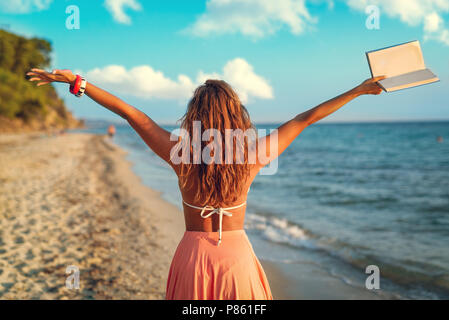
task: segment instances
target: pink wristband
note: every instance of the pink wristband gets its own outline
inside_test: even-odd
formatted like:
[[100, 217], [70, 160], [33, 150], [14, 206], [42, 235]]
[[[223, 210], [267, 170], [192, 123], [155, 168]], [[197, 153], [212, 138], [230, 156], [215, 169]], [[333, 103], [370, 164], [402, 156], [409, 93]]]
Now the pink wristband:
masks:
[[80, 75], [76, 75], [76, 77], [75, 84], [70, 86], [70, 92], [73, 94], [77, 94], [79, 90], [81, 85], [81, 81], [82, 79]]

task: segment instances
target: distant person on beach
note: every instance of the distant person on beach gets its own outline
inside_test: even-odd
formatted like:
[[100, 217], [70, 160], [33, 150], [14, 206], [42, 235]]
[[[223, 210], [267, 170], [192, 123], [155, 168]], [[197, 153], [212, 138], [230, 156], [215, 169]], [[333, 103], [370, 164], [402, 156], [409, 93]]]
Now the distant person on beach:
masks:
[[[85, 94], [98, 103], [127, 120], [149, 147], [172, 167], [177, 176], [183, 201], [186, 230], [177, 248], [170, 267], [166, 289], [166, 299], [254, 299], [258, 300], [273, 299], [268, 281], [261, 265], [244, 230], [244, 222], [247, 194], [254, 179], [261, 169], [279, 156], [305, 128], [333, 113], [355, 98], [364, 95], [379, 95], [382, 91], [377, 82], [385, 77], [378, 77], [367, 80], [350, 90], [307, 111], [301, 113], [281, 125], [277, 131], [263, 137], [257, 137], [252, 141], [246, 137], [232, 140], [230, 161], [223, 164], [223, 151], [219, 146], [224, 142], [227, 157], [229, 149], [224, 138], [231, 128], [235, 133], [254, 129], [248, 112], [231, 86], [220, 80], [208, 80], [196, 89], [181, 120], [180, 137], [164, 129], [141, 111], [68, 70], [55, 70], [51, 73], [38, 69], [33, 69], [28, 73], [31, 81], [38, 81], [37, 86], [57, 81], [70, 84], [70, 92], [78, 96]], [[204, 161], [198, 161], [197, 145], [202, 148], [199, 153]], [[200, 142], [190, 143], [198, 134], [198, 123]], [[265, 157], [257, 157], [261, 149]]]
[[116, 132], [115, 126], [111, 124], [112, 125], [109, 125], [107, 132], [110, 139], [112, 139], [114, 136]]

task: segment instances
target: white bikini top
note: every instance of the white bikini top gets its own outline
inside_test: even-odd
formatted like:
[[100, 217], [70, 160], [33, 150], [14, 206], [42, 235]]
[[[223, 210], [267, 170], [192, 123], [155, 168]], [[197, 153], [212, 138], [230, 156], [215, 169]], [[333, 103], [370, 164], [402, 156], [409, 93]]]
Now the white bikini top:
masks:
[[[239, 205], [233, 207], [221, 208], [222, 207], [217, 208], [207, 205], [203, 207], [200, 207], [192, 205], [188, 203], [183, 200], [183, 203], [188, 206], [192, 208], [201, 210], [200, 215], [203, 218], [207, 218], [213, 215], [214, 214], [218, 214], [219, 216], [219, 238], [217, 243], [217, 247], [221, 242], [222, 236], [222, 223], [223, 215], [225, 215], [231, 217], [232, 213], [225, 210], [229, 210], [236, 209], [242, 207], [246, 205], [246, 201]], [[207, 214], [205, 214], [205, 212], [210, 210], [212, 211]], [[249, 188], [248, 191], [249, 193]]]

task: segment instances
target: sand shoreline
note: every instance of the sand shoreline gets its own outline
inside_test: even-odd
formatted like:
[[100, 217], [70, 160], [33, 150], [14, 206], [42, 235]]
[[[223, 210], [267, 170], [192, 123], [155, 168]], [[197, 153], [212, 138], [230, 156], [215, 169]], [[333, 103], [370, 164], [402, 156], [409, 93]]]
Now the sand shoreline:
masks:
[[[159, 193], [142, 184], [140, 178], [132, 172], [130, 162], [125, 159], [126, 152], [109, 142], [102, 136], [80, 133], [71, 133], [52, 137], [41, 134], [0, 135], [0, 299], [164, 299], [166, 280], [171, 259], [185, 228], [182, 212], [175, 206], [162, 199]], [[266, 272], [276, 298], [290, 298], [281, 293], [282, 276], [271, 265]], [[65, 283], [67, 266], [76, 266], [80, 271], [80, 289], [67, 289]]]
[[[169, 262], [185, 227], [173, 206], [161, 200], [158, 193], [140, 184], [137, 177], [131, 173], [128, 162], [124, 160], [124, 152], [103, 142], [103, 137], [85, 134], [67, 134], [50, 138], [42, 135], [1, 135], [0, 142], [0, 293], [0, 299], [163, 299]], [[66, 269], [70, 265], [76, 265], [80, 271], [80, 290], [70, 290], [65, 287]], [[129, 193], [132, 187], [133, 196]]]

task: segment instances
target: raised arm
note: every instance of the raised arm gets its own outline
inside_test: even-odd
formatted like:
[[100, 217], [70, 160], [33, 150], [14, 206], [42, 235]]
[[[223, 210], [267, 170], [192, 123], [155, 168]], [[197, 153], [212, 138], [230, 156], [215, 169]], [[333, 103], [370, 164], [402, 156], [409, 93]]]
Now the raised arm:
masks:
[[[115, 96], [89, 82], [88, 82], [84, 93], [96, 102], [127, 120], [128, 122], [154, 152], [173, 167], [176, 171], [175, 167], [170, 160], [170, 151], [177, 141], [170, 141], [170, 132], [162, 128], [143, 112], [132, 106]], [[26, 74], [31, 77], [29, 81], [38, 81], [37, 86], [44, 85], [51, 82], [58, 82], [67, 83], [73, 85], [76, 77], [70, 70], [54, 70], [52, 74], [40, 69], [33, 69]]]
[[[295, 139], [306, 127], [324, 118], [333, 113], [355, 98], [365, 94], [378, 95], [383, 91], [376, 82], [385, 78], [384, 76], [368, 79], [358, 86], [340, 95], [298, 115], [297, 116], [281, 125], [276, 132], [261, 138], [258, 141], [260, 152], [266, 151], [266, 161], [258, 163], [260, 167], [266, 165], [280, 155]], [[273, 143], [277, 143], [277, 149], [269, 144]], [[277, 150], [271, 154], [270, 149]]]

